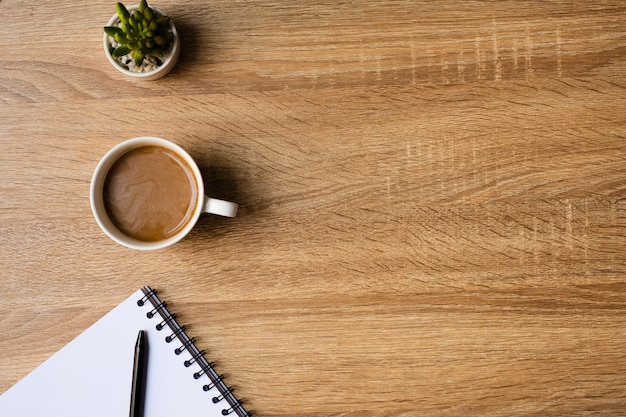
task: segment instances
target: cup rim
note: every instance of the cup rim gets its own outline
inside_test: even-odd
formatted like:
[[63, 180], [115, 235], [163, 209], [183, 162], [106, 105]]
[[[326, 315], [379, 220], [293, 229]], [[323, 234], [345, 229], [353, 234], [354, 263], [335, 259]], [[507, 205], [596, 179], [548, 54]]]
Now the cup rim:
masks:
[[[203, 180], [199, 168], [191, 156], [180, 146], [166, 139], [152, 136], [140, 136], [122, 141], [105, 153], [98, 163], [93, 173], [90, 188], [90, 202], [93, 215], [100, 228], [110, 238], [120, 244], [129, 248], [141, 250], [155, 250], [165, 248], [174, 244], [181, 240], [190, 232], [197, 222], [203, 210], [205, 197]], [[151, 242], [139, 240], [126, 235], [115, 226], [106, 213], [103, 198], [103, 188], [106, 175], [113, 164], [123, 155], [131, 150], [145, 146], [160, 146], [175, 152], [184, 159], [191, 169], [195, 178], [197, 187], [197, 200], [192, 216], [183, 229], [169, 238]]]

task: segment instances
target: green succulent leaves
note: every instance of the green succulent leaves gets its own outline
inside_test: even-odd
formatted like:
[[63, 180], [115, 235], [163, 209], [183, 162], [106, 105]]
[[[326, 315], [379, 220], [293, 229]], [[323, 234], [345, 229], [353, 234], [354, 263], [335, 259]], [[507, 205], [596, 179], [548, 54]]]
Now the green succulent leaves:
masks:
[[122, 3], [118, 2], [117, 4], [116, 2], [116, 12], [118, 15], [122, 23], [128, 23], [128, 21], [130, 17], [130, 13]]
[[125, 6], [119, 2], [116, 5], [116, 12], [120, 21], [120, 26], [110, 26], [104, 27], [105, 33], [115, 40], [120, 45], [112, 51], [113, 57], [120, 57], [132, 53], [133, 61], [138, 68], [146, 56], [161, 57], [164, 51], [168, 49], [173, 38], [171, 30], [169, 17], [160, 14], [150, 7], [148, 5], [146, 0], [141, 0], [138, 9], [131, 14]]

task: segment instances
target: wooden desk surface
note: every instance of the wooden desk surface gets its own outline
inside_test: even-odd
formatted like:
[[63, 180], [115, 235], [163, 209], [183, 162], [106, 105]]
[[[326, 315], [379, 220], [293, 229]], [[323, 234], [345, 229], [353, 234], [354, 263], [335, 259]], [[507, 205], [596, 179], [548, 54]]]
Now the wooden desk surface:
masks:
[[[122, 77], [107, 62], [102, 49], [102, 27], [114, 12], [113, 1], [0, 1], [0, 171], [0, 393], [6, 390], [141, 285], [155, 286], [242, 397], [257, 416], [532, 416], [623, 415], [626, 410], [626, 11], [624, 2], [356, 1], [153, 1], [175, 19], [184, 42], [182, 57], [172, 74], [156, 82], [133, 82]], [[202, 167], [210, 195], [240, 202], [240, 215], [234, 220], [203, 216], [188, 238], [170, 249], [147, 254], [117, 246], [101, 232], [92, 216], [88, 199], [91, 174], [104, 152], [122, 140], [140, 135], [161, 135], [185, 147]]]

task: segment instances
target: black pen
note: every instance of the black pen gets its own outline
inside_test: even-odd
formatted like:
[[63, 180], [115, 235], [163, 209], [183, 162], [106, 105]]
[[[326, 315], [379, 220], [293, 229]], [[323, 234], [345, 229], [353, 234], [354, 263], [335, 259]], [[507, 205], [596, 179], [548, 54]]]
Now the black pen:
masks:
[[139, 330], [137, 341], [135, 346], [131, 393], [130, 408], [130, 417], [143, 417], [145, 388], [146, 383], [145, 380], [147, 364], [147, 340], [144, 330]]

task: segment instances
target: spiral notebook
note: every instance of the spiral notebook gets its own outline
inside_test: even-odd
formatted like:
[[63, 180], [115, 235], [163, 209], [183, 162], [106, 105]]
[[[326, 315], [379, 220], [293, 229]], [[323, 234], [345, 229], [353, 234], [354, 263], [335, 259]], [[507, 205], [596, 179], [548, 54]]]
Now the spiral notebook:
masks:
[[194, 339], [188, 336], [186, 328], [178, 324], [175, 315], [168, 311], [167, 304], [159, 299], [155, 291], [148, 287], [142, 287], [59, 351], [0, 396], [0, 417], [124, 417], [129, 415], [129, 407], [135, 344], [139, 330], [145, 330], [148, 341], [148, 352], [144, 412], [144, 417], [202, 416], [207, 417], [228, 415], [246, 417], [248, 413], [205, 356], [205, 352], [197, 348]]

